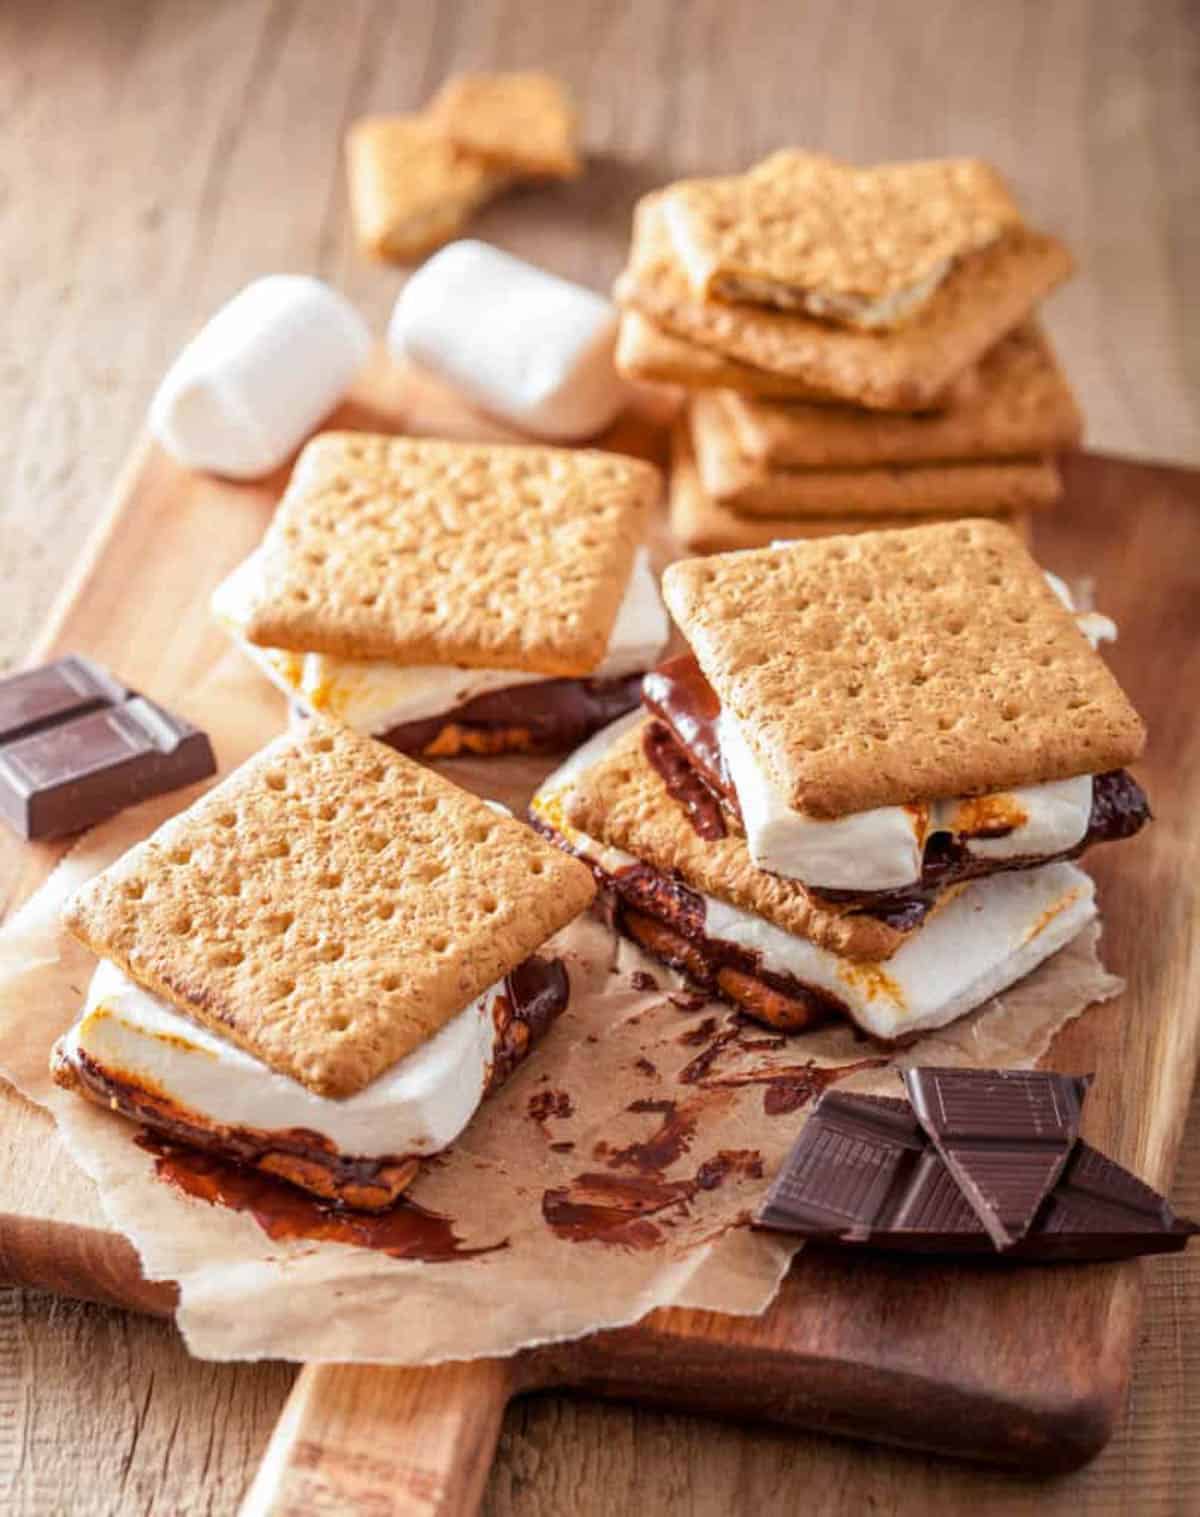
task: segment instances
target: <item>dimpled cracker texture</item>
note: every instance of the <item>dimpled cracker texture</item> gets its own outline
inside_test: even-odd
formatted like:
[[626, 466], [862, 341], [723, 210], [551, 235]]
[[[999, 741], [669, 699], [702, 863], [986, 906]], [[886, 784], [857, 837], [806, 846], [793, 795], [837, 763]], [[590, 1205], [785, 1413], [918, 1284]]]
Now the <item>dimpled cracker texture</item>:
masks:
[[702, 486], [714, 499], [744, 515], [765, 517], [844, 514], [893, 515], [972, 515], [1051, 507], [1061, 496], [1061, 480], [1055, 464], [1045, 459], [1018, 459], [928, 464], [886, 465], [856, 469], [778, 469], [744, 456], [720, 391], [696, 395], [690, 411], [693, 446]]
[[429, 106], [429, 119], [448, 140], [511, 173], [541, 177], [574, 178], [583, 171], [577, 145], [578, 116], [564, 85], [551, 75], [535, 71], [496, 74], [472, 73], [453, 77], [443, 85]]
[[677, 253], [697, 296], [797, 310], [863, 327], [895, 327], [926, 302], [952, 263], [1021, 228], [1021, 216], [1000, 176], [988, 164], [968, 159], [899, 163], [862, 168], [798, 150], [782, 150], [742, 175], [682, 182], [665, 191], [664, 211]]
[[721, 702], [736, 714], [757, 757], [797, 810], [821, 819], [888, 805], [1008, 789], [1118, 768], [1136, 759], [1144, 747], [1144, 725], [1016, 535], [996, 522], [968, 520], [898, 531], [877, 532], [676, 563], [663, 574], [664, 598]]
[[771, 468], [867, 468], [872, 466], [1037, 456], [1078, 445], [1082, 431], [1082, 417], [1048, 341], [1037, 327], [1029, 324], [1001, 340], [973, 371], [978, 380], [971, 393], [940, 411], [918, 415], [886, 415], [843, 406], [783, 405], [727, 391], [719, 402], [743, 455]]
[[[770, 546], [773, 542], [828, 536], [905, 526], [946, 519], [938, 516], [848, 516], [760, 517], [745, 516], [717, 501], [704, 490], [694, 463], [687, 424], [677, 423], [672, 436], [672, 464], [669, 488], [669, 523], [672, 536], [684, 552], [706, 554]], [[1031, 521], [1027, 512], [996, 512], [996, 518], [1008, 524], [1028, 543], [1031, 539]]]
[[643, 198], [637, 207], [629, 265], [617, 281], [614, 294], [619, 305], [637, 310], [671, 333], [749, 365], [801, 380], [815, 390], [872, 409], [914, 411], [934, 407], [948, 385], [1014, 327], [1027, 320], [1038, 301], [1072, 272], [1073, 262], [1065, 247], [1055, 239], [1027, 231], [1017, 232], [953, 268], [931, 299], [901, 328], [893, 332], [863, 332], [841, 328], [805, 315], [699, 299], [692, 290], [678, 261], [662, 216], [662, 191]]
[[509, 177], [477, 156], [461, 151], [438, 134], [425, 119], [416, 117], [376, 117], [359, 120], [351, 127], [346, 140], [347, 168], [352, 217], [359, 242], [367, 254], [384, 259], [415, 260], [455, 236], [475, 208], [508, 184]]
[[643, 741], [646, 724], [639, 725], [616, 742], [609, 752], [575, 781], [565, 800], [567, 823], [603, 844], [624, 850], [664, 874], [681, 879], [684, 885], [765, 919], [782, 930], [849, 957], [874, 961], [888, 958], [905, 942], [908, 935], [874, 917], [852, 914], [849, 909], [814, 899], [800, 883], [760, 870], [751, 859], [743, 836], [734, 829], [718, 840], [701, 839], [645, 755]]
[[602, 452], [327, 433], [307, 445], [260, 549], [261, 574], [244, 629], [250, 642], [299, 652], [316, 651], [353, 659], [381, 659], [402, 665], [489, 667], [582, 678], [600, 665], [661, 480], [649, 463]]
[[89, 947], [202, 1023], [322, 1096], [349, 1097], [413, 1050], [590, 904], [595, 888], [588, 869], [429, 770], [368, 739], [316, 720], [282, 736], [77, 892], [65, 911], [66, 925]]

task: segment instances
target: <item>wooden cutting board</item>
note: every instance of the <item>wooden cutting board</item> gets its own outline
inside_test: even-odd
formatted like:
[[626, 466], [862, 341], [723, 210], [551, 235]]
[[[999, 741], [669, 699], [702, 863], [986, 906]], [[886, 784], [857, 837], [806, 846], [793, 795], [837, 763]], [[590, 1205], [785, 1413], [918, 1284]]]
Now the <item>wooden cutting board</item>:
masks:
[[[1138, 1322], [1139, 1274], [1136, 1264], [1013, 1270], [983, 1264], [951, 1268], [806, 1251], [797, 1261], [774, 1306], [759, 1319], [663, 1310], [634, 1327], [497, 1361], [427, 1370], [304, 1369], [280, 1425], [251, 1509], [297, 1511], [336, 1490], [348, 1506], [385, 1487], [400, 1510], [468, 1511], [482, 1486], [506, 1400], [535, 1387], [570, 1386], [687, 1409], [782, 1422], [1045, 1472], [1068, 1470], [1093, 1456], [1110, 1435], [1127, 1387]], [[1036, 528], [1038, 557], [1066, 578], [1095, 577], [1100, 605], [1122, 628], [1111, 662], [1151, 725], [1151, 750], [1140, 771], [1159, 821], [1137, 841], [1092, 856], [1105, 912], [1104, 959], [1130, 982], [1126, 993], [1063, 1031], [1047, 1063], [1098, 1074], [1086, 1113], [1085, 1135], [1159, 1187], [1169, 1187], [1200, 1045], [1194, 881], [1200, 870], [1200, 736], [1193, 712], [1200, 683], [1200, 474], [1083, 455], [1068, 464], [1068, 501]], [[148, 444], [132, 460], [33, 657], [84, 650], [166, 703], [180, 702], [228, 650], [206, 614], [210, 587], [259, 540], [284, 478], [242, 487], [183, 472]], [[0, 1279], [151, 1312], [170, 1312], [174, 1289], [142, 1280], [132, 1246], [106, 1227], [94, 1190], [61, 1151], [47, 1116], [0, 1088]], [[474, 437], [506, 436], [425, 382], [381, 368], [336, 423]], [[9, 912], [45, 878], [58, 849], [0, 841], [4, 911]], [[606, 441], [655, 457], [664, 445], [660, 429], [631, 418]]]

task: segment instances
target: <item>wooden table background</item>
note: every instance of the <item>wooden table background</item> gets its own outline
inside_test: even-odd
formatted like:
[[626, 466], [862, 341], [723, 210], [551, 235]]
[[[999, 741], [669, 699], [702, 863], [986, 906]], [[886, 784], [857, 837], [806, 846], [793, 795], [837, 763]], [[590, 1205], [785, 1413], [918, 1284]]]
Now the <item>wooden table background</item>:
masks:
[[[547, 66], [564, 75], [584, 103], [591, 168], [576, 186], [518, 191], [480, 217], [472, 231], [602, 288], [620, 266], [634, 197], [671, 176], [739, 167], [772, 147], [797, 142], [865, 160], [959, 152], [990, 156], [1011, 176], [1032, 219], [1064, 234], [1080, 256], [1081, 275], [1054, 300], [1048, 320], [1088, 414], [1090, 443], [1105, 450], [1200, 464], [1200, 10], [1183, 0], [1060, 0], [962, 5], [952, 0], [579, 0], [395, 0], [0, 0], [0, 658], [19, 660], [48, 611], [138, 431], [152, 386], [182, 339], [252, 275], [279, 270], [314, 271], [342, 287], [381, 328], [400, 278], [359, 258], [348, 234], [339, 150], [344, 126], [361, 112], [416, 107], [459, 66]], [[905, 1455], [553, 1395], [513, 1406], [484, 1506], [487, 1513], [922, 1513], [1185, 1513], [1200, 1506], [1200, 1251], [1151, 1264], [1143, 1342], [1127, 1418], [1113, 1444], [1091, 1468], [1047, 1487]], [[0, 1292], [0, 1507], [10, 1513], [232, 1513], [257, 1460], [293, 1376], [288, 1365], [218, 1366], [190, 1361], [169, 1325], [15, 1289]], [[1200, 1215], [1200, 1100], [1195, 1103], [1174, 1197]]]

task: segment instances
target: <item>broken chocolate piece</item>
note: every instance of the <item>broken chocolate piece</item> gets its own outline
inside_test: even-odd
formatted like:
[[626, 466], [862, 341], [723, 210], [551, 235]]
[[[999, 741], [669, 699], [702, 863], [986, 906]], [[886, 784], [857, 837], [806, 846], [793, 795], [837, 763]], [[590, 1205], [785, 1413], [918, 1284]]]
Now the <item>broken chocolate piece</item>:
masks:
[[1166, 1199], [1085, 1142], [1078, 1140], [1057, 1182], [1022, 1240], [999, 1254], [906, 1100], [830, 1091], [821, 1098], [780, 1169], [755, 1220], [757, 1225], [794, 1234], [816, 1242], [935, 1256], [987, 1257], [1033, 1262], [1113, 1260], [1180, 1250], [1200, 1226], [1176, 1215]]
[[27, 840], [58, 837], [87, 828], [136, 803], [213, 775], [216, 765], [208, 735], [135, 693], [86, 659], [70, 656], [0, 681], [0, 816]]
[[1028, 1231], [1043, 1201], [1055, 1185], [1078, 1138], [1082, 1104], [1091, 1078], [1063, 1076], [1049, 1071], [924, 1067], [904, 1071], [904, 1082], [914, 1113], [998, 1249], [1010, 1247]]

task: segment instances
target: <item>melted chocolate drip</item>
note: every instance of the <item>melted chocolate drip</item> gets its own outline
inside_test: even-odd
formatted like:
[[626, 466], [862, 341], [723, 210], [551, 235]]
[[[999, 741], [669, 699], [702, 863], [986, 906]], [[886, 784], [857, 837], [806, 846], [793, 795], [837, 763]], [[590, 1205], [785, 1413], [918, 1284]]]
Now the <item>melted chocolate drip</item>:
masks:
[[644, 677], [642, 693], [643, 703], [671, 732], [707, 785], [736, 806], [736, 792], [721, 750], [717, 725], [721, 704], [693, 654], [686, 653], [665, 662]]
[[569, 979], [562, 961], [534, 956], [525, 961], [505, 977], [505, 994], [497, 999], [495, 1008], [496, 1036], [491, 1074], [485, 1090], [487, 1095], [505, 1080], [566, 1007], [570, 995]]
[[469, 1259], [508, 1247], [507, 1239], [486, 1247], [466, 1248], [457, 1237], [451, 1220], [403, 1198], [385, 1213], [357, 1213], [329, 1206], [281, 1181], [189, 1147], [181, 1146], [159, 1135], [143, 1133], [135, 1141], [156, 1156], [156, 1173], [166, 1182], [194, 1199], [248, 1213], [270, 1239], [328, 1241], [379, 1251], [396, 1258], [438, 1262]]
[[380, 736], [380, 740], [404, 753], [419, 754], [431, 747], [446, 728], [453, 725], [469, 731], [490, 732], [512, 728], [528, 734], [527, 751], [556, 751], [575, 747], [597, 730], [637, 707], [641, 696], [642, 675], [636, 674], [614, 679], [554, 679], [518, 685], [482, 694], [453, 710], [422, 720], [398, 725]]
[[649, 722], [645, 728], [643, 746], [647, 759], [660, 776], [669, 794], [682, 806], [695, 832], [705, 840], [717, 840], [726, 836], [727, 831], [720, 799], [688, 760], [688, 756], [668, 728], [660, 722]]

